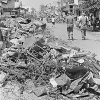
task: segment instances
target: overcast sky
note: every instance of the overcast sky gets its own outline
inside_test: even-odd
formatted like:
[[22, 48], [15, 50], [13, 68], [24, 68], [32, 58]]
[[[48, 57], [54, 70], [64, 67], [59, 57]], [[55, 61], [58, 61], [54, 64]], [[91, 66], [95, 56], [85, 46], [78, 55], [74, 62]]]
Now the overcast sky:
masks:
[[55, 1], [59, 1], [57, 0], [20, 0], [27, 6], [33, 7], [37, 10], [39, 10], [39, 6], [42, 4], [54, 3], [52, 2]]

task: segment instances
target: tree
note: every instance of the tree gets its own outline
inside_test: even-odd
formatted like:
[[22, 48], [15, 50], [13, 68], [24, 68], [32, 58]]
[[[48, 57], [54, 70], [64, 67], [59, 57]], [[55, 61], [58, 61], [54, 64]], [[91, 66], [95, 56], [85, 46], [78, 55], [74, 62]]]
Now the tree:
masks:
[[34, 15], [36, 10], [32, 7], [31, 10], [31, 14]]
[[40, 11], [43, 12], [45, 11], [46, 7], [46, 6], [42, 4], [41, 6], [40, 4]]

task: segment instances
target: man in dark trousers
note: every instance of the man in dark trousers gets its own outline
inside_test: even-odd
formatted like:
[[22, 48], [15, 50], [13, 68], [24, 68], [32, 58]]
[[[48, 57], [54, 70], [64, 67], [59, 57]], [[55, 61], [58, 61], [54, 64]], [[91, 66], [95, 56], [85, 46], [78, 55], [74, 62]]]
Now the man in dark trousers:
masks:
[[73, 32], [74, 22], [74, 18], [71, 12], [70, 11], [66, 19], [67, 27], [68, 38], [70, 39], [70, 37], [73, 41]]

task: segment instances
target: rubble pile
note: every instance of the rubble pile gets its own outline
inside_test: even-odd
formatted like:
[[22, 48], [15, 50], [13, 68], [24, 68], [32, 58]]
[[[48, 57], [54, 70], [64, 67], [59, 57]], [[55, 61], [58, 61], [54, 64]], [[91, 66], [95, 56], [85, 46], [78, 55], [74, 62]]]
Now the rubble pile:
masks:
[[[6, 86], [7, 83], [11, 82], [16, 81], [21, 85], [20, 89], [20, 93], [23, 94], [24, 90], [29, 90], [26, 88], [28, 84], [27, 83], [28, 79], [32, 83], [30, 89], [37, 97], [47, 96], [47, 99], [61, 99], [65, 100], [67, 98], [68, 100], [68, 98], [72, 100], [78, 99], [82, 99], [84, 98], [88, 100], [94, 97], [94, 98], [99, 99], [100, 93], [99, 87], [100, 83], [100, 63], [99, 61], [95, 59], [95, 55], [88, 52], [84, 51], [79, 48], [75, 47], [71, 48], [70, 47], [66, 45], [66, 47], [62, 45], [63, 46], [59, 46], [56, 40], [58, 41], [59, 40], [45, 31], [45, 34], [42, 33], [42, 27], [39, 35], [35, 34], [35, 30], [38, 25], [39, 28], [42, 24], [41, 23], [39, 27], [39, 22], [35, 21], [27, 24], [25, 30], [20, 30], [24, 28], [14, 27], [17, 29], [10, 33], [10, 37], [16, 33], [16, 37], [9, 38], [8, 42], [9, 46], [4, 48], [3, 52], [0, 58], [0, 86], [2, 87]], [[25, 42], [26, 38], [25, 34], [29, 35], [29, 34], [33, 35], [31, 33], [26, 31], [31, 27], [31, 25], [37, 26], [35, 28], [32, 26], [34, 29], [33, 33], [36, 40], [35, 41], [31, 47], [25, 48], [23, 46], [24, 41]], [[9, 29], [12, 27], [5, 27]], [[15, 22], [18, 23], [18, 21]]]

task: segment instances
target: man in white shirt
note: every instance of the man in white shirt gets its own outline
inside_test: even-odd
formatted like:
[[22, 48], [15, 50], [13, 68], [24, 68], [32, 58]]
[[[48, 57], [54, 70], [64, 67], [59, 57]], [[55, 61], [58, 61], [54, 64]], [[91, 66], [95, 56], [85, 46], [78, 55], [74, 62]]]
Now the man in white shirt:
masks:
[[68, 38], [70, 41], [70, 37], [73, 41], [73, 32], [74, 22], [74, 18], [71, 12], [69, 12], [69, 14], [66, 18], [67, 28]]
[[85, 13], [82, 13], [82, 17], [81, 17], [79, 22], [81, 23], [81, 30], [82, 36], [82, 40], [85, 40], [86, 39], [86, 35], [87, 25], [87, 20], [88, 22], [86, 15], [85, 17]]

